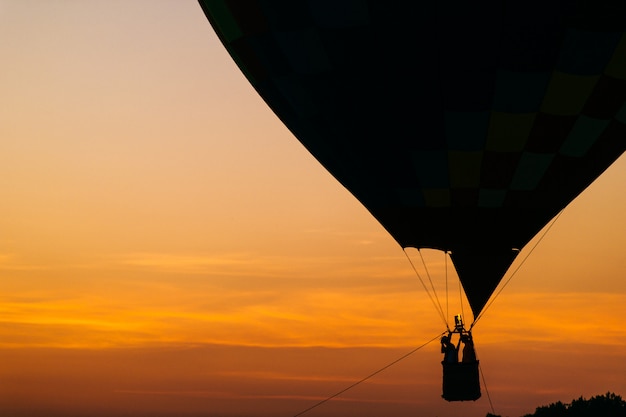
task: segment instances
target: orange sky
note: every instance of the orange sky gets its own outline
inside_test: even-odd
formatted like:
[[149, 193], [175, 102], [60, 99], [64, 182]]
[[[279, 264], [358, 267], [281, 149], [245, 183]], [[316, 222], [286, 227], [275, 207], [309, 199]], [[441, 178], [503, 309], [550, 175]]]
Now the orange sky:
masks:
[[[12, 416], [171, 416], [188, 415], [291, 416], [382, 367], [446, 330], [400, 248], [367, 211], [304, 150], [258, 97], [228, 57], [195, 1], [88, 1], [0, 0], [0, 51], [3, 60], [0, 93], [0, 409]], [[475, 328], [474, 334], [489, 393], [496, 413], [516, 417], [548, 402], [611, 392], [626, 395], [626, 279], [626, 217], [626, 159], [622, 157], [566, 210]], [[485, 395], [474, 404], [449, 404], [440, 399], [441, 375], [438, 343], [433, 343], [363, 384], [310, 412], [311, 416], [368, 415], [483, 416], [492, 410]], [[441, 289], [445, 280], [443, 254], [425, 250], [431, 275]], [[452, 286], [450, 315], [459, 312], [458, 287]]]

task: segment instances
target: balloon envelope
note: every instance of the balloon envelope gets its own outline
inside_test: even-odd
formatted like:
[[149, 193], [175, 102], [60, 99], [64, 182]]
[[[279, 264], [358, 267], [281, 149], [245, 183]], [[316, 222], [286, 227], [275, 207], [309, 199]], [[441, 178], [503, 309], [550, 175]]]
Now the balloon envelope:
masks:
[[499, 1], [393, 2], [382, 0], [240, 1], [231, 0], [199, 0], [216, 33], [249, 81], [300, 142], [366, 207], [402, 247], [432, 248], [449, 251], [475, 316], [479, 314], [517, 254], [533, 236], [626, 150], [626, 7], [624, 1]]

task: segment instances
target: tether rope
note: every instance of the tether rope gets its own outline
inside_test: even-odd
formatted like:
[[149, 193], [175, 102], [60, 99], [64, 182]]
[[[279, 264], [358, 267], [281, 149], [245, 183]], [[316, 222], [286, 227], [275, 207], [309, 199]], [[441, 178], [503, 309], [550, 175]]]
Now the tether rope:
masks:
[[491, 410], [494, 415], [496, 415], [496, 413], [492, 402], [486, 382], [484, 377], [484, 373], [479, 363], [479, 369], [480, 373], [488, 400], [489, 404], [490, 404]]
[[[492, 414], [496, 415], [496, 413], [492, 402], [486, 382], [482, 368], [479, 361], [478, 365], [479, 371], [487, 397], [492, 413]], [[476, 359], [478, 359], [479, 358], [477, 353], [475, 349]]]
[[441, 306], [436, 303], [418, 271], [415, 266], [408, 254], [405, 247], [403, 251], [415, 273], [419, 279], [423, 287], [440, 316], [449, 332], [449, 326], [446, 318], [441, 308]]
[[509, 283], [512, 279], [529, 257], [531, 254], [548, 233], [563, 212], [562, 209], [554, 218], [545, 230], [544, 232], [532, 247], [509, 277], [491, 299], [489, 302], [470, 326], [470, 331], [478, 321], [490, 307], [495, 301], [504, 289]]
[[420, 346], [414, 349], [397, 359], [367, 376], [336, 393], [306, 409], [292, 416], [297, 417], [302, 415], [327, 402], [333, 399], [362, 383], [399, 362], [441, 337], [448, 332], [443, 332]]

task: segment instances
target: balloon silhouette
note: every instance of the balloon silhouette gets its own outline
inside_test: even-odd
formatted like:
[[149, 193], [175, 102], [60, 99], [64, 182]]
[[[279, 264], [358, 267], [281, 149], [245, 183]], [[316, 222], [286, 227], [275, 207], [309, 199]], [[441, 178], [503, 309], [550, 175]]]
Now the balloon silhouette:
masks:
[[246, 77], [280, 119], [321, 164], [366, 207], [402, 247], [431, 248], [449, 251], [475, 317], [479, 314], [518, 253], [532, 237], [626, 150], [626, 3], [622, 1], [436, 1], [338, 0], [282, 1], [200, 0], [200, 4], [220, 39]]

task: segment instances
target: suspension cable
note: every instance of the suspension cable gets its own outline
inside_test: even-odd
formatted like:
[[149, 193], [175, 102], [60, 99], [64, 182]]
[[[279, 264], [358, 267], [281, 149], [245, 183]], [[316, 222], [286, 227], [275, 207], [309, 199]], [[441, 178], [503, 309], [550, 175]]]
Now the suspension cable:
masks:
[[421, 249], [418, 248], [418, 252], [420, 256], [420, 258], [428, 279], [430, 283], [434, 296], [438, 306], [447, 324], [447, 316], [444, 315], [443, 310], [435, 289], [434, 284], [423, 256]]
[[440, 305], [438, 306], [425, 283], [411, 259], [408, 254], [405, 247], [403, 251], [415, 273], [419, 279], [423, 287], [432, 303], [439, 314], [445, 325], [447, 330], [450, 331], [448, 323], [445, 317]]
[[399, 362], [441, 337], [448, 332], [444, 332], [439, 334], [428, 341], [407, 353], [376, 371], [356, 382], [336, 393], [321, 401], [294, 415], [293, 417], [298, 417], [331, 400], [360, 384], [371, 378]]
[[444, 255], [445, 275], [446, 295], [446, 322], [450, 316], [449, 315], [449, 305], [448, 284], [448, 252], [444, 250]]
[[460, 280], [460, 278], [458, 282], [459, 292], [459, 301], [461, 309], [461, 313], [462, 317], [465, 317], [464, 311], [463, 294], [463, 290], [462, 285]]
[[544, 238], [550, 230], [554, 225], [563, 212], [562, 209], [554, 218], [537, 241], [535, 243], [516, 268], [505, 282], [494, 295], [489, 302], [470, 326], [470, 331], [478, 321], [490, 307], [495, 301], [504, 289], [509, 283], [529, 257], [535, 249]]

